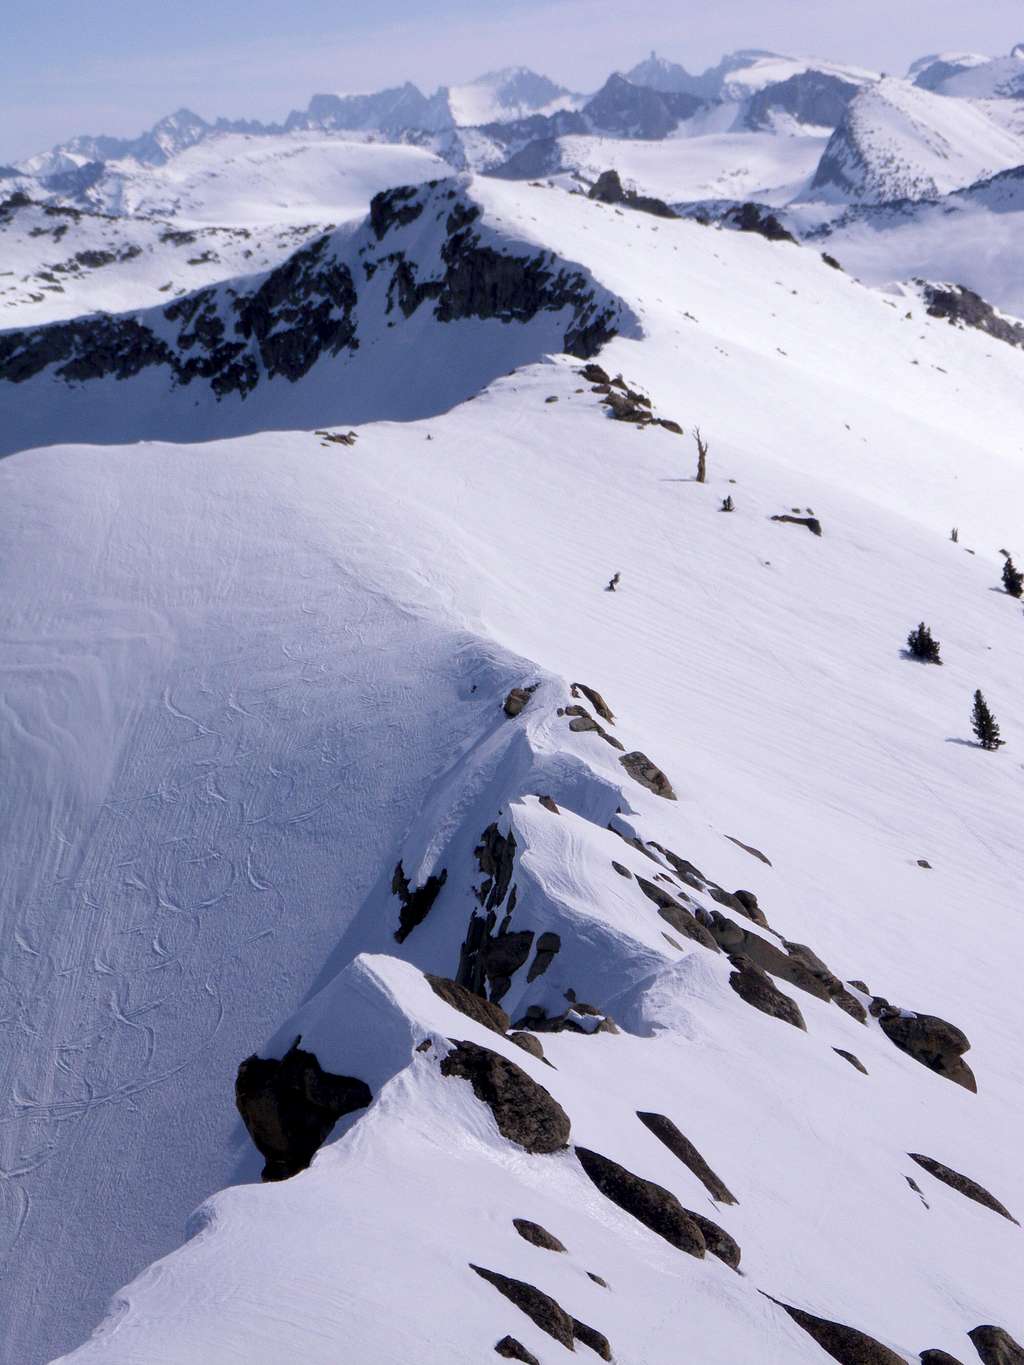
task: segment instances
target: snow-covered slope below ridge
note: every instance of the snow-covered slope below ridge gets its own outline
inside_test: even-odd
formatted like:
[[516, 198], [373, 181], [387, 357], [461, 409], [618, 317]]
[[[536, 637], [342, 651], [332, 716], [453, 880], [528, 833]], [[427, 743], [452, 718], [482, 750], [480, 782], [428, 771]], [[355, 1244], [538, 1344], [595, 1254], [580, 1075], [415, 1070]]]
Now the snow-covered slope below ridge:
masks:
[[[909, 1363], [928, 1345], [974, 1360], [965, 1330], [996, 1321], [1020, 1338], [1021, 1229], [937, 1181], [906, 1156], [921, 1152], [975, 1178], [1020, 1217], [1024, 1187], [1012, 1140], [1021, 1110], [1015, 952], [1021, 726], [1012, 708], [1024, 655], [1019, 604], [997, 592], [1000, 545], [1016, 551], [1024, 467], [1018, 434], [1021, 354], [867, 292], [802, 248], [622, 212], [529, 186], [472, 184], [485, 224], [581, 265], [644, 329], [608, 343], [599, 361], [650, 391], [658, 413], [704, 429], [711, 442], [710, 483], [692, 483], [692, 444], [668, 431], [610, 422], [569, 358], [531, 364], [441, 418], [364, 426], [350, 448], [298, 430], [209, 445], [29, 449], [0, 464], [11, 551], [5, 588], [4, 741], [19, 781], [2, 792], [15, 867], [6, 1028], [33, 1040], [7, 1056], [4, 1195], [14, 1202], [11, 1339], [67, 1346], [87, 1325], [71, 1308], [171, 1247], [191, 1205], [256, 1168], [230, 1102], [235, 1066], [249, 1051], [278, 1056], [300, 1032], [328, 1069], [367, 1080], [375, 1102], [339, 1128], [310, 1171], [278, 1186], [240, 1185], [208, 1203], [184, 1247], [134, 1282], [76, 1362], [421, 1360], [479, 1365], [508, 1332], [546, 1364], [568, 1356], [468, 1264], [536, 1285], [633, 1365], [825, 1360], [821, 1347], [759, 1292], [869, 1333]], [[897, 1004], [945, 1017], [969, 1034], [977, 1095], [916, 1063], [881, 1031], [783, 980], [808, 1029], [757, 1012], [730, 989], [727, 957], [688, 937], [685, 905], [777, 943], [706, 882], [754, 891], [772, 928]], [[737, 1239], [743, 1275], [670, 1246], [593, 1188], [572, 1150], [531, 1156], [503, 1137], [468, 1085], [439, 1071], [451, 1037], [510, 1058], [562, 1103], [578, 1143], [661, 1185]], [[501, 1002], [510, 1012], [567, 1009], [566, 990], [615, 1018], [621, 1032], [538, 1034], [555, 1071], [428, 993], [420, 969], [455, 975], [482, 871], [474, 851], [490, 824], [515, 835], [513, 932], [537, 935]], [[617, 716], [601, 726], [667, 772], [676, 802], [637, 784], [596, 731], [569, 729], [572, 681], [599, 688]], [[711, 1204], [701, 1183], [636, 1119], [636, 1110], [664, 1113], [699, 1149], [739, 1202]], [[1010, 747], [991, 756], [962, 743], [974, 687], [987, 692]], [[448, 872], [431, 912], [399, 945], [398, 859], [412, 886]], [[924, 615], [943, 642], [944, 668], [928, 670], [899, 656], [906, 630]], [[456, 358], [476, 322], [430, 323], [416, 338]], [[568, 1247], [564, 1256], [523, 1242], [510, 1220], [539, 1222]], [[501, 713], [510, 687], [541, 684], [518, 719]], [[527, 980], [541, 933], [560, 935], [545, 973]], [[768, 518], [812, 506], [825, 535]], [[515, 341], [512, 321], [486, 337], [496, 350]], [[679, 902], [661, 919], [650, 892]], [[648, 840], [701, 868], [700, 880]]]

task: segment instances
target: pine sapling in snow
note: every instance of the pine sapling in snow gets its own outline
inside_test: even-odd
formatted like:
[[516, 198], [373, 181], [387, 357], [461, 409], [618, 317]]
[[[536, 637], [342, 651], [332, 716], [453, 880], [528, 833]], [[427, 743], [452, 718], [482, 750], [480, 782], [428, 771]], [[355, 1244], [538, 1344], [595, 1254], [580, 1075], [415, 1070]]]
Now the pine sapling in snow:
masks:
[[986, 750], [995, 750], [1005, 742], [1000, 739], [999, 727], [986, 702], [981, 691], [977, 690], [974, 696], [974, 703], [972, 717], [972, 728], [982, 748]]
[[724, 512], [732, 512], [734, 509], [734, 504], [732, 496], [728, 495], [722, 502], [721, 508], [720, 510]]
[[1012, 596], [1019, 598], [1024, 594], [1024, 573], [1017, 569], [1012, 559], [1007, 555], [1002, 572], [1002, 580], [1005, 591]]
[[929, 627], [922, 621], [918, 627], [910, 632], [907, 641], [908, 651], [913, 658], [926, 662], [942, 665], [942, 661], [940, 657], [940, 643], [933, 638]]

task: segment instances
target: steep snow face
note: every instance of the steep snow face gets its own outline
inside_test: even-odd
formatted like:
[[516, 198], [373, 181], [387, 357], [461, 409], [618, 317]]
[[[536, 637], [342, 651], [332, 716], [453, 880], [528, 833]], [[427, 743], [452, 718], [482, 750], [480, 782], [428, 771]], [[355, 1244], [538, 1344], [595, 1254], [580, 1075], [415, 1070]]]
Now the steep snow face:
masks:
[[[456, 202], [479, 207], [485, 238], [572, 261], [641, 325], [606, 343], [599, 362], [710, 442], [709, 483], [693, 483], [693, 444], [663, 427], [612, 420], [575, 360], [559, 355], [515, 371], [516, 321], [473, 335], [500, 379], [443, 417], [363, 426], [349, 446], [301, 429], [212, 444], [27, 449], [0, 463], [1, 504], [10, 518], [1, 722], [15, 782], [0, 787], [4, 826], [19, 856], [6, 875], [5, 1004], [5, 1180], [14, 1359], [36, 1365], [85, 1337], [111, 1287], [137, 1275], [75, 1362], [360, 1361], [479, 1365], [507, 1333], [545, 1360], [557, 1347], [470, 1265], [534, 1285], [631, 1365], [822, 1360], [822, 1349], [768, 1297], [871, 1334], [889, 1365], [933, 1346], [967, 1358], [967, 1329], [997, 1321], [1020, 1339], [1021, 1229], [920, 1169], [913, 1151], [968, 1174], [1020, 1217], [1024, 1186], [1012, 1139], [1021, 1110], [1017, 787], [1023, 730], [1013, 708], [1024, 658], [1019, 603], [997, 591], [1003, 546], [1019, 555], [1021, 352], [927, 317], [917, 297], [880, 298], [797, 246], [616, 210], [550, 189], [477, 181]], [[265, 1188], [231, 1105], [234, 1068], [249, 1053], [279, 1059], [299, 1033], [327, 1069], [366, 1080], [374, 1103], [343, 1121], [308, 1173]], [[508, 1138], [467, 1081], [444, 1072], [453, 1038], [492, 1050], [550, 1092], [571, 1122], [569, 1150], [530, 1155]], [[687, 1256], [598, 1190], [573, 1149], [578, 1143], [658, 1186], [739, 1243], [742, 1277], [715, 1256]], [[920, 1010], [966, 1032], [976, 1095], [892, 1045]], [[435, 996], [422, 971], [473, 981], [539, 1040], [552, 1067]], [[755, 1009], [732, 985], [728, 944], [772, 962], [807, 1028]], [[637, 1118], [638, 1111], [671, 1118], [739, 1202], [724, 1203]], [[983, 687], [1009, 746], [989, 755], [970, 744], [969, 698]], [[794, 968], [793, 945], [806, 944], [846, 987], [843, 1009]], [[924, 616], [943, 643], [941, 669], [902, 658], [906, 631]], [[403, 893], [444, 875], [436, 900], [401, 940]], [[513, 1218], [542, 1224], [567, 1250], [546, 1252], [514, 1231]], [[422, 363], [448, 334], [427, 313], [412, 342]], [[190, 1222], [191, 1240], [164, 1261], [194, 1204], [233, 1182]], [[417, 219], [379, 238], [412, 259]], [[514, 687], [535, 688], [514, 720], [502, 706]], [[814, 512], [825, 534], [771, 519]]]
[[912, 63], [907, 73], [907, 77], [920, 87], [941, 94], [943, 84], [949, 77], [976, 67], [987, 65], [993, 59], [983, 55], [971, 53], [948, 52], [928, 55], [919, 59]]
[[940, 58], [938, 68], [932, 67], [923, 74], [931, 82], [928, 87], [946, 95], [963, 98], [982, 99], [1020, 99], [1024, 94], [1024, 45], [1019, 45], [1010, 55], [992, 59], [965, 58], [949, 60]]
[[1000, 103], [949, 99], [893, 78], [861, 90], [850, 106], [825, 151], [811, 187], [817, 194], [826, 198], [867, 202], [933, 198], [1024, 161], [1024, 117], [1016, 106], [1004, 107]]

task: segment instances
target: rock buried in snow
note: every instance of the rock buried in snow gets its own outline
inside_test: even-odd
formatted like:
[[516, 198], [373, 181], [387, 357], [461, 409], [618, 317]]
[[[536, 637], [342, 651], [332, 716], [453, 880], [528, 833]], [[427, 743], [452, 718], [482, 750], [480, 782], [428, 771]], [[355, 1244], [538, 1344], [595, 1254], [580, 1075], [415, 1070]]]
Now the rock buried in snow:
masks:
[[542, 1061], [546, 1060], [540, 1040], [532, 1033], [522, 1031], [509, 1033], [508, 1037], [511, 1041], [537, 1059]]
[[692, 1210], [685, 1210], [697, 1224], [704, 1238], [707, 1250], [733, 1269], [738, 1270], [741, 1257], [741, 1248], [732, 1236], [712, 1220]]
[[968, 1333], [983, 1365], [1024, 1365], [1024, 1349], [1018, 1343], [1005, 1329], [989, 1324], [977, 1327]]
[[616, 718], [600, 693], [586, 685], [578, 682], [571, 684], [572, 695], [577, 698], [580, 693], [588, 700], [595, 711], [602, 719], [613, 724]]
[[1019, 1225], [1017, 1219], [992, 1195], [983, 1187], [968, 1177], [946, 1166], [937, 1160], [920, 1154], [908, 1153], [912, 1160], [939, 1180], [968, 1198], [999, 1214], [1010, 1221]]
[[659, 1113], [638, 1111], [637, 1116], [641, 1121], [702, 1183], [714, 1199], [725, 1204], [732, 1205], [738, 1202], [724, 1183], [711, 1168], [694, 1145], [689, 1141], [672, 1120]]
[[573, 1320], [554, 1299], [528, 1283], [508, 1277], [471, 1263], [470, 1268], [478, 1275], [489, 1283], [532, 1320], [536, 1326], [571, 1351], [574, 1339]]
[[525, 1365], [540, 1365], [538, 1358], [531, 1353], [517, 1340], [506, 1334], [495, 1346], [495, 1352], [501, 1357], [521, 1362]]
[[725, 835], [726, 838], [742, 849], [770, 867], [772, 866], [770, 859], [762, 852], [756, 848], [747, 844], [731, 835]]
[[513, 1225], [521, 1237], [536, 1247], [558, 1253], [565, 1253], [566, 1249], [563, 1243], [540, 1225], [532, 1221], [520, 1218], [514, 1218]]
[[865, 1075], [869, 1074], [866, 1067], [863, 1064], [854, 1054], [843, 1049], [834, 1047], [833, 1051], [846, 1060], [859, 1071]]
[[806, 1030], [804, 1019], [796, 1002], [779, 990], [766, 972], [759, 968], [746, 956], [739, 954], [730, 956], [730, 961], [735, 969], [730, 975], [729, 984], [746, 1003], [771, 1016], [785, 1021], [801, 1029]]
[[442, 1074], [447, 1077], [459, 1077], [469, 1081], [477, 1099], [488, 1105], [501, 1135], [533, 1154], [548, 1154], [563, 1149], [569, 1142], [570, 1120], [558, 1102], [540, 1085], [518, 1066], [500, 1055], [470, 1042], [455, 1040], [451, 1051], [441, 1063]]
[[905, 1012], [882, 1001], [876, 1001], [879, 1024], [893, 1044], [933, 1071], [976, 1093], [977, 1083], [971, 1069], [962, 1059], [962, 1054], [970, 1049], [970, 1042], [961, 1030], [937, 1016]]
[[961, 1361], [942, 1350], [936, 1349], [929, 1349], [920, 1353], [920, 1359], [921, 1365], [962, 1365]]
[[656, 794], [666, 799], [677, 800], [676, 795], [667, 777], [646, 755], [639, 751], [634, 751], [621, 756], [619, 760], [630, 776]]
[[283, 1059], [265, 1059], [252, 1055], [240, 1064], [235, 1083], [236, 1106], [255, 1145], [266, 1160], [261, 1179], [268, 1182], [286, 1179], [306, 1168], [341, 1116], [368, 1106], [373, 1098], [368, 1086], [360, 1079], [325, 1072], [314, 1054], [299, 1048], [300, 1035]]
[[574, 1338], [590, 1348], [602, 1359], [606, 1361], [612, 1361], [612, 1352], [607, 1338], [595, 1329], [574, 1318], [573, 1323]]
[[906, 1365], [904, 1358], [874, 1339], [859, 1330], [819, 1317], [781, 1302], [770, 1295], [764, 1295], [780, 1307], [819, 1344], [826, 1353], [842, 1365]]
[[629, 1171], [608, 1158], [586, 1148], [575, 1147], [576, 1155], [587, 1176], [603, 1194], [619, 1207], [680, 1250], [702, 1259], [706, 1251], [705, 1239], [698, 1224], [670, 1191]]
[[786, 514], [787, 515], [777, 515], [770, 517], [773, 522], [787, 523], [804, 526], [816, 536], [822, 537], [822, 528], [820, 520], [815, 517], [798, 517]]
[[500, 1006], [487, 1000], [450, 979], [427, 973], [425, 977], [435, 994], [456, 1010], [498, 1034], [505, 1035], [511, 1025], [510, 1017]]

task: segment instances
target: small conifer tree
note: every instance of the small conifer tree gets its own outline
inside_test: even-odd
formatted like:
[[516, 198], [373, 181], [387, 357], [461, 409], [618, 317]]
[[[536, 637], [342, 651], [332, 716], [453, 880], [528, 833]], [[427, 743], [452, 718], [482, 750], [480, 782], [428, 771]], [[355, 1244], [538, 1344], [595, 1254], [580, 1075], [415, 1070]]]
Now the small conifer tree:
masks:
[[933, 638], [929, 627], [922, 621], [918, 627], [910, 632], [907, 641], [907, 648], [912, 657], [922, 661], [941, 665], [942, 661], [940, 657], [940, 643]]
[[720, 510], [724, 512], [732, 512], [734, 509], [734, 503], [731, 495], [728, 495], [722, 502], [721, 508]]
[[957, 527], [952, 527], [950, 538], [953, 543], [958, 543], [959, 539], [959, 531]]
[[1002, 575], [1003, 584], [1006, 592], [1012, 596], [1019, 598], [1024, 594], [1024, 573], [1017, 569], [1012, 559], [1008, 556], [1004, 563]]
[[996, 750], [1003, 742], [1000, 738], [999, 727], [986, 702], [981, 691], [976, 689], [972, 717], [972, 728], [982, 748], [986, 750]]

